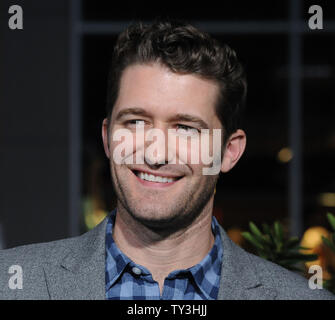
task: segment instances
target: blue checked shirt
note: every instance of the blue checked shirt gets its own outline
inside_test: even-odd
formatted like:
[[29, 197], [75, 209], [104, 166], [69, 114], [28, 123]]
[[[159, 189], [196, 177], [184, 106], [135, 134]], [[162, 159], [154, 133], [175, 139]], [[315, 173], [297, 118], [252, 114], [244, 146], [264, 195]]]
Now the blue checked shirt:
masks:
[[108, 220], [106, 231], [106, 299], [111, 300], [209, 300], [213, 300], [217, 299], [220, 279], [222, 258], [223, 251], [218, 221], [213, 216], [212, 223], [212, 229], [215, 236], [215, 241], [213, 247], [204, 259], [199, 263], [190, 268], [183, 270], [176, 270], [172, 272], [165, 278], [163, 290], [161, 296], [159, 285], [153, 278], [149, 270], [140, 265], [136, 264], [119, 249], [113, 239], [112, 233], [115, 220], [116, 210], [114, 210]]

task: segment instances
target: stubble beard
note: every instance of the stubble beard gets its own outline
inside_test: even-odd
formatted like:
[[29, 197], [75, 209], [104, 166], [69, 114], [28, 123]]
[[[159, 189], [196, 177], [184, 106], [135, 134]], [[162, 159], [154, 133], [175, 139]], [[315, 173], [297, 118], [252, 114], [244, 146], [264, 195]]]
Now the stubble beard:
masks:
[[207, 176], [207, 181], [203, 185], [202, 190], [199, 190], [199, 184], [195, 183], [192, 187], [185, 191], [177, 198], [172, 200], [174, 202], [165, 205], [149, 203], [145, 203], [148, 199], [135, 199], [127, 185], [127, 182], [122, 179], [118, 179], [118, 175], [114, 173], [111, 166], [112, 184], [118, 200], [118, 207], [121, 206], [132, 219], [156, 233], [167, 236], [186, 228], [192, 224], [201, 214], [213, 195], [218, 176]]

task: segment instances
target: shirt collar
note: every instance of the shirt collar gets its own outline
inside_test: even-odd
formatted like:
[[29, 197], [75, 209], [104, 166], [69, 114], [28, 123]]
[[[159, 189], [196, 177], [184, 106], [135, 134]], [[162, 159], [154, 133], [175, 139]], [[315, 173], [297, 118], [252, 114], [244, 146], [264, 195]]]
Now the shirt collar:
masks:
[[[219, 224], [214, 216], [212, 218], [212, 230], [215, 238], [213, 246], [208, 254], [204, 258], [204, 259], [192, 267], [185, 270], [175, 270], [168, 275], [168, 278], [172, 278], [182, 273], [188, 273], [192, 275], [195, 282], [207, 299], [216, 299], [218, 291], [221, 272], [221, 266], [222, 262], [223, 250], [220, 231]], [[114, 223], [115, 223], [116, 209], [112, 211], [112, 212], [108, 220], [106, 231], [106, 264], [108, 271], [106, 274], [106, 289], [108, 290], [117, 280], [128, 266], [132, 266], [136, 264], [119, 249], [114, 240], [112, 234]], [[140, 266], [141, 270], [144, 271], [144, 274], [149, 272], [145, 267]]]
[[191, 272], [196, 283], [207, 299], [216, 299], [217, 297], [219, 286], [220, 281], [223, 250], [220, 231], [219, 224], [214, 216], [212, 218], [212, 231], [215, 237], [214, 244], [209, 253], [197, 264], [189, 269], [190, 273]]
[[108, 290], [115, 282], [121, 275], [126, 267], [131, 261], [118, 247], [115, 242], [112, 235], [114, 223], [115, 223], [116, 210], [113, 210], [108, 220], [106, 228], [106, 264], [108, 271], [106, 274], [106, 289]]

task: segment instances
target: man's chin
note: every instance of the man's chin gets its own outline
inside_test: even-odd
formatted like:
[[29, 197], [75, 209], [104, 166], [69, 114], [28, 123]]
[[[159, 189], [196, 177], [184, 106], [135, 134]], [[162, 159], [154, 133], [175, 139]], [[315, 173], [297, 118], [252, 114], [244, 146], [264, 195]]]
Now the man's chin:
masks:
[[154, 211], [144, 211], [143, 213], [137, 210], [136, 213], [133, 211], [131, 211], [131, 214], [135, 220], [148, 228], [158, 232], [162, 232], [164, 231], [169, 232], [178, 230], [184, 227], [185, 223], [180, 215], [176, 215], [176, 213], [167, 213], [169, 212], [164, 213], [161, 209], [158, 209]]

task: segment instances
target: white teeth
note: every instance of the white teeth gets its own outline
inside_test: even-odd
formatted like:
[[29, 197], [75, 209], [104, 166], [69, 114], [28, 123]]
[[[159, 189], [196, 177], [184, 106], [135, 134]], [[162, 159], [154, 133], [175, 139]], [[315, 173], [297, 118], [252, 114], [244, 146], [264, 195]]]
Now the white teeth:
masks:
[[172, 182], [176, 179], [164, 177], [158, 176], [154, 176], [154, 175], [141, 172], [138, 172], [137, 176], [138, 175], [140, 179], [153, 182], [166, 183]]

